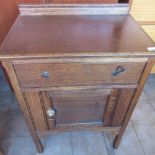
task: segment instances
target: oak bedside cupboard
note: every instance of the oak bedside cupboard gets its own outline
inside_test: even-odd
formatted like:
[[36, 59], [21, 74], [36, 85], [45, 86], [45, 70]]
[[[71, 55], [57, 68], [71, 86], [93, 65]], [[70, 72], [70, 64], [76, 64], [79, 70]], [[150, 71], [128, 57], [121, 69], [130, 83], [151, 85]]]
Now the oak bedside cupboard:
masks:
[[4, 68], [10, 79], [21, 108], [26, 120], [37, 148], [38, 152], [42, 152], [43, 149], [40, 138], [45, 135], [54, 132], [73, 130], [82, 130], [86, 129], [104, 131], [113, 131], [116, 135], [114, 140], [113, 147], [117, 148], [119, 144], [132, 113], [136, 105], [145, 83], [154, 63], [155, 49], [154, 44], [151, 40], [129, 14], [130, 4], [124, 3], [117, 4], [118, 0], [110, 0], [109, 4], [105, 3], [99, 4], [51, 4], [29, 5], [19, 5], [20, 13], [2, 45], [0, 49], [0, 59]]

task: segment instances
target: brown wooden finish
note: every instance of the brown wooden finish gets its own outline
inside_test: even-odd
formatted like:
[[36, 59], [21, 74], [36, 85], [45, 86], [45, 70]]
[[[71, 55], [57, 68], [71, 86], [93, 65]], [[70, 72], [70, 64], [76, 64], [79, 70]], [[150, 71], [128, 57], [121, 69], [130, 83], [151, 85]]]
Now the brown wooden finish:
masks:
[[117, 0], [12, 0], [8, 1], [2, 0], [0, 2], [0, 11], [1, 9], [0, 16], [0, 26], [1, 24], [0, 31], [0, 44], [1, 44], [5, 37], [11, 27], [17, 16], [19, 12], [17, 8], [17, 5], [22, 3], [22, 4], [26, 3], [30, 4], [45, 3], [116, 3], [119, 1]]
[[[102, 130], [115, 131], [116, 135], [113, 147], [117, 148], [119, 144], [132, 113], [148, 76], [155, 61], [155, 53], [146, 51], [148, 47], [153, 47], [154, 43], [150, 39], [129, 15], [71, 15], [27, 16], [19, 15], [14, 25], [0, 48], [0, 59], [9, 77], [12, 84], [23, 113], [26, 119], [38, 151], [42, 153], [43, 149], [40, 139], [41, 136], [53, 132], [88, 129], [101, 131]], [[127, 1], [118, 1], [122, 3]], [[76, 6], [69, 6], [74, 8]], [[32, 1], [35, 3], [38, 1]], [[43, 73], [49, 72], [43, 75]]]
[[[0, 44], [1, 44], [9, 30], [10, 29], [18, 14], [18, 12], [17, 5], [23, 3], [21, 4], [27, 3], [31, 4], [38, 3], [116, 3], [119, 1], [117, 0], [12, 0], [8, 1], [2, 0], [0, 2], [0, 11], [1, 9], [0, 16], [0, 26], [1, 24], [0, 31]], [[122, 0], [118, 2], [120, 3], [121, 1], [121, 3], [124, 1]], [[127, 0], [125, 0], [127, 4]]]
[[49, 96], [52, 97], [52, 96], [57, 97], [70, 97], [74, 98], [74, 97], [78, 98], [79, 96], [83, 97], [87, 96], [88, 98], [93, 96], [96, 97], [104, 95], [106, 96], [110, 94], [111, 94], [111, 89], [108, 89], [104, 88], [106, 89], [101, 88], [97, 88], [91, 89], [91, 86], [90, 88], [85, 90], [81, 89], [75, 90], [77, 89], [69, 90], [64, 90], [54, 91], [56, 90], [52, 91], [49, 91]]
[[[80, 98], [79, 100], [76, 98], [71, 99], [69, 98], [68, 100], [64, 98], [54, 99], [54, 106], [57, 112], [56, 115], [56, 127], [59, 127], [59, 124], [65, 124], [63, 125], [70, 124], [71, 124], [71, 126], [77, 125], [82, 123], [84, 126], [84, 124], [97, 122], [102, 123], [102, 127], [104, 123], [103, 121], [103, 117], [105, 105], [106, 98], [101, 97], [95, 98], [91, 97], [91, 103], [90, 100], [86, 99], [85, 100]], [[103, 103], [100, 101], [104, 101]], [[60, 104], [57, 104], [58, 103]], [[77, 124], [74, 124], [75, 123]]]
[[[8, 1], [2, 0], [0, 2], [0, 11], [1, 9], [0, 16], [0, 26], [1, 24], [0, 31], [0, 44], [1, 44], [5, 37], [12, 25], [17, 16], [19, 11], [18, 12], [17, 5], [22, 3], [23, 4], [28, 3], [28, 4], [47, 3], [118, 3], [118, 0], [12, 0]], [[119, 3], [128, 3], [128, 0], [119, 0]]]
[[[145, 63], [143, 62], [136, 62], [138, 63], [128, 62], [129, 63], [124, 62], [120, 63], [114, 62], [115, 63], [91, 64], [69, 63], [59, 63], [43, 64], [45, 63], [39, 64], [32, 63], [26, 64], [16, 64], [14, 65], [18, 79], [22, 88], [45, 87], [49, 87], [80, 86], [87, 86], [107, 84], [135, 84], [138, 82], [144, 67]], [[123, 66], [125, 70], [124, 72], [120, 73], [120, 75], [116, 76], [112, 76], [112, 72], [119, 66]], [[49, 73], [49, 77], [47, 78], [43, 78], [42, 75], [45, 71]]]
[[103, 4], [105, 3], [99, 4], [79, 4], [75, 3], [77, 4], [52, 4], [34, 5], [23, 5], [25, 4], [20, 5], [19, 9], [20, 11], [20, 15], [24, 16], [28, 16], [52, 15], [127, 15], [129, 12], [129, 4]]
[[130, 1], [128, 0], [16, 0], [18, 4], [19, 3], [119, 3], [117, 2], [122, 3], [127, 3]]
[[129, 108], [124, 121], [123, 123], [123, 127], [121, 128], [120, 132], [115, 138], [113, 145], [114, 148], [117, 148], [118, 147], [122, 137], [124, 133], [128, 123], [130, 119], [134, 109], [137, 103], [139, 98], [144, 86], [149, 74], [150, 73], [152, 68], [155, 63], [155, 61], [150, 59], [146, 65], [143, 73], [139, 82], [139, 85], [135, 93]]
[[30, 91], [28, 92], [24, 92], [25, 102], [27, 102], [28, 107], [29, 106], [32, 116], [32, 118], [34, 122], [36, 129], [37, 130], [39, 131], [43, 131], [47, 130], [48, 127], [46, 123], [46, 119], [44, 115], [43, 109], [43, 105], [40, 94], [39, 92], [34, 92]]
[[53, 108], [53, 103], [52, 98], [51, 100], [48, 92], [40, 92], [41, 97], [43, 104], [43, 109], [44, 115], [47, 121], [49, 131], [50, 130], [51, 130], [55, 128], [55, 122], [56, 124], [55, 119], [52, 119], [48, 118], [47, 113], [47, 111], [51, 108]]
[[62, 126], [58, 128], [52, 129], [54, 130], [49, 130], [45, 132], [41, 132], [39, 135], [40, 138], [44, 137], [43, 136], [51, 134], [56, 133], [67, 131], [76, 131], [74, 130], [78, 131], [83, 130], [100, 131], [111, 132], [117, 134], [119, 133], [120, 129], [120, 127], [112, 127], [114, 128], [108, 127], [103, 127], [103, 125], [96, 125], [96, 127], [93, 123], [92, 125], [80, 125], [74, 126], [76, 125], [72, 126], [70, 125], [68, 126], [64, 125], [66, 126]]
[[51, 0], [16, 0], [16, 3], [18, 4], [25, 3], [29, 3], [27, 4], [31, 3], [33, 4], [40, 3], [44, 3], [49, 1]]
[[[0, 0], [0, 46], [6, 36], [8, 32], [16, 18], [18, 14], [18, 9], [17, 9], [15, 0], [6, 1], [4, 0]], [[10, 84], [10, 80], [9, 82], [7, 75], [6, 77], [6, 81], [7, 80], [10, 86], [10, 87], [12, 91], [12, 85]], [[2, 66], [1, 63], [0, 61], [0, 63], [0, 70]]]
[[56, 92], [60, 91], [64, 91], [68, 90], [66, 91], [71, 90], [69, 91], [74, 90], [84, 90], [99, 89], [116, 89], [125, 88], [129, 88], [134, 89], [132, 88], [137, 88], [138, 84], [132, 85], [125, 85], [127, 84], [123, 85], [125, 84], [115, 85], [110, 85], [104, 84], [106, 85], [102, 85], [86, 86], [79, 86], [71, 87], [73, 86], [67, 87], [39, 87], [31, 88], [33, 87], [25, 88], [21, 88], [21, 90], [25, 92], [28, 91], [56, 91]]
[[97, 15], [89, 16], [91, 15], [83, 16], [85, 15], [77, 16], [64, 16], [21, 16], [19, 15], [14, 25], [2, 45], [0, 49], [0, 59], [5, 58], [35, 57], [50, 56], [89, 56], [129, 56], [145, 56], [153, 55], [153, 53], [147, 51], [147, 47], [151, 47], [155, 45], [150, 39], [130, 16], [131, 15], [120, 15], [116, 16], [112, 15], [103, 15], [101, 16]]
[[131, 101], [135, 91], [135, 89], [121, 89], [120, 92], [117, 102], [117, 105], [115, 110], [114, 111], [113, 118], [111, 124], [112, 127], [122, 126], [123, 122], [128, 110], [131, 103]]
[[2, 64], [7, 73], [9, 77], [11, 82], [14, 89], [14, 91], [18, 100], [18, 101], [20, 104], [21, 111], [22, 111], [27, 122], [28, 126], [30, 130], [34, 141], [36, 145], [36, 147], [38, 151], [39, 152], [43, 152], [43, 148], [40, 140], [37, 135], [35, 126], [33, 122], [32, 116], [31, 115], [30, 110], [28, 106], [25, 102], [25, 100], [22, 92], [19, 85], [18, 81], [16, 77], [16, 75], [14, 71], [14, 69], [10, 61], [3, 61]]
[[6, 0], [1, 0], [0, 3], [0, 44], [1, 44], [9, 30], [10, 29], [18, 14], [18, 11], [16, 7], [16, 3], [15, 0], [5, 1]]
[[49, 0], [53, 3], [118, 3], [118, 0]]
[[106, 107], [105, 108], [103, 120], [104, 120], [104, 126], [105, 126], [109, 127], [111, 123], [112, 119], [113, 112], [116, 105], [116, 102], [119, 94], [119, 90], [117, 89], [113, 89], [111, 92], [111, 93], [108, 98], [107, 101]]
[[88, 124], [92, 123], [96, 124], [97, 123], [102, 124], [104, 123], [103, 116], [105, 105], [106, 105], [107, 97], [110, 93], [110, 90], [102, 89], [100, 90], [93, 90], [73, 91], [65, 91], [62, 93], [55, 93], [57, 94], [50, 93], [50, 95], [52, 98], [53, 102], [53, 106], [56, 110], [56, 125], [57, 127], [61, 125], [59, 124], [71, 124], [72, 126], [78, 124], [82, 123], [83, 125], [88, 123]]
[[[45, 3], [118, 3], [118, 1], [119, 0], [12, 0], [8, 1], [2, 0], [0, 2], [0, 11], [1, 9], [0, 16], [0, 26], [1, 24], [0, 31], [0, 44], [1, 44], [5, 37], [12, 25], [18, 14], [18, 12], [17, 5], [22, 3], [22, 4], [26, 3], [30, 4]], [[128, 1], [126, 0], [120, 0], [119, 3], [122, 3], [124, 1], [127, 3]]]

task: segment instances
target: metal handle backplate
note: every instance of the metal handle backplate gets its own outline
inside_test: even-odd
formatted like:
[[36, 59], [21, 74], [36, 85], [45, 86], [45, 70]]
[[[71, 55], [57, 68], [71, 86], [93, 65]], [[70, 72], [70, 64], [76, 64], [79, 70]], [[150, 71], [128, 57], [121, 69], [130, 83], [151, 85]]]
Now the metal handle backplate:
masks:
[[126, 70], [125, 69], [123, 66], [117, 66], [115, 70], [112, 71], [112, 76], [115, 77], [119, 75]]

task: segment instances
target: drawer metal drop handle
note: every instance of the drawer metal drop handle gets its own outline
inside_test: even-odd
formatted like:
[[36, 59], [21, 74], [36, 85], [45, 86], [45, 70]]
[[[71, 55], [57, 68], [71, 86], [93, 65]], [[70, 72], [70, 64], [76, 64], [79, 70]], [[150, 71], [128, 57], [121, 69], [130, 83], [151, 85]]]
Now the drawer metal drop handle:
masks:
[[41, 75], [44, 79], [48, 79], [49, 75], [48, 71], [45, 71], [41, 73]]
[[52, 108], [51, 108], [47, 110], [47, 115], [49, 119], [54, 119], [55, 118], [56, 110]]
[[115, 77], [119, 75], [121, 75], [119, 74], [125, 71], [125, 68], [122, 66], [117, 66], [115, 70], [112, 71], [112, 76]]

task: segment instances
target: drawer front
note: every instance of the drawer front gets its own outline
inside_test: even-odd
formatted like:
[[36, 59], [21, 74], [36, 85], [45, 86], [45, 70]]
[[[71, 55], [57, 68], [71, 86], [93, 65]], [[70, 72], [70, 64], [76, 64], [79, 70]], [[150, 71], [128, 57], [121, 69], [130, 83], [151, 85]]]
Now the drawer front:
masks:
[[88, 64], [74, 63], [32, 63], [14, 64], [14, 66], [20, 85], [22, 88], [47, 87], [51, 87], [84, 86], [102, 85], [107, 84], [137, 84], [142, 73], [145, 63], [146, 62], [118, 62], [108, 63], [98, 64], [92, 63]]

